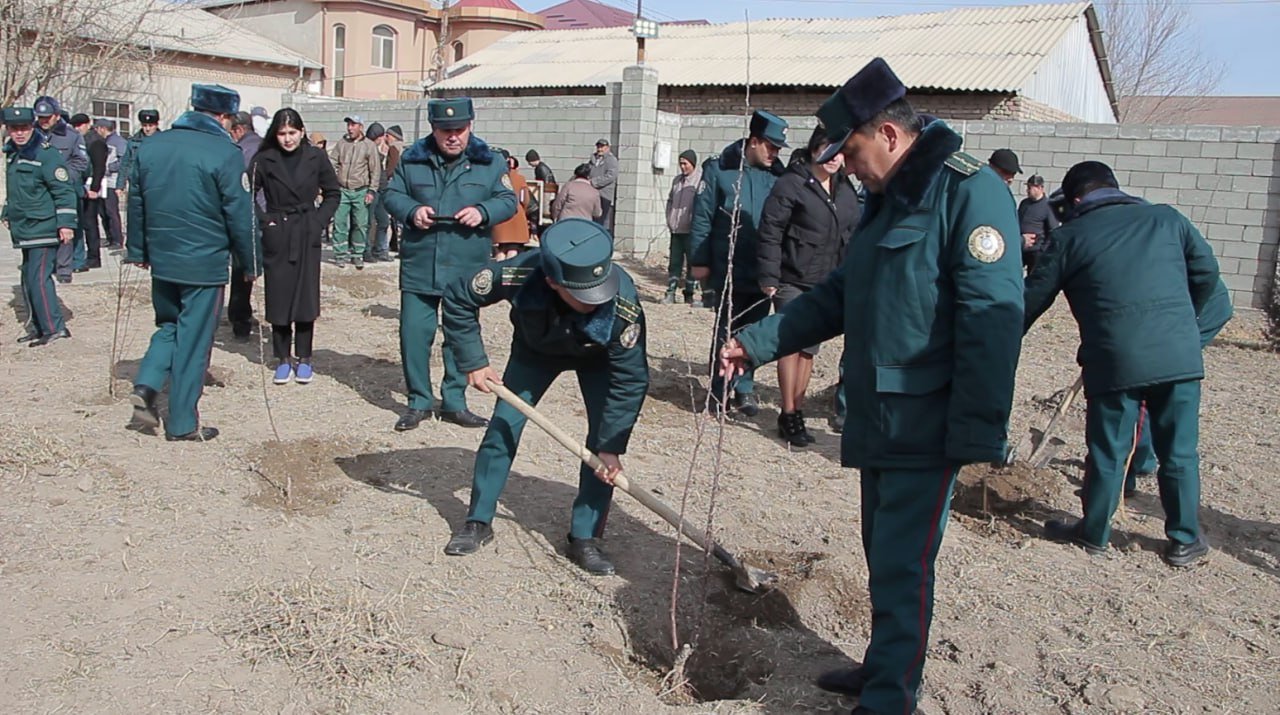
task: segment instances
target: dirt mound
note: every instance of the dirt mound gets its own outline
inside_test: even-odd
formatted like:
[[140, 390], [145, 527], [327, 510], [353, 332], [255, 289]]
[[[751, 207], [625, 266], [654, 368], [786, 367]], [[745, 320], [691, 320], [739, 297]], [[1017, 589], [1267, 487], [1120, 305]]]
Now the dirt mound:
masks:
[[266, 443], [250, 456], [250, 470], [260, 478], [261, 486], [246, 499], [257, 506], [310, 516], [323, 514], [341, 500], [346, 480], [334, 463], [335, 456], [343, 452], [343, 448], [338, 444], [318, 438], [308, 438], [302, 440]]

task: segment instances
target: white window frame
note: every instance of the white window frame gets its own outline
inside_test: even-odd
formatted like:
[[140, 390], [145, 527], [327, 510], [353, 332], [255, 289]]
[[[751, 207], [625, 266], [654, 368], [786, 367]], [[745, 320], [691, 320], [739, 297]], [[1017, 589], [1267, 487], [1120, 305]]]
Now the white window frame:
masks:
[[372, 48], [372, 66], [376, 68], [390, 70], [396, 69], [396, 31], [388, 25], [379, 25], [374, 27], [371, 34]]

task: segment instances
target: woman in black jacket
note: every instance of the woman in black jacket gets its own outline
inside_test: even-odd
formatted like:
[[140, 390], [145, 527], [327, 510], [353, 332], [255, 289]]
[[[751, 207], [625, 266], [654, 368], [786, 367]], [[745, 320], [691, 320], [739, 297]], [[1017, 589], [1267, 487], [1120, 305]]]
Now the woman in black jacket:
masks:
[[[311, 362], [314, 322], [320, 313], [320, 273], [322, 236], [339, 205], [340, 189], [333, 167], [325, 153], [308, 141], [302, 119], [296, 110], [287, 107], [276, 112], [261, 146], [250, 167], [263, 249], [266, 317], [272, 326], [273, 353], [279, 362], [274, 375], [274, 384], [285, 384], [292, 380], [305, 384], [314, 377]], [[317, 207], [317, 196], [323, 198]]]
[[[826, 164], [814, 165], [810, 158], [819, 156], [829, 143], [825, 131], [818, 126], [811, 136], [804, 152], [799, 152], [786, 173], [778, 179], [763, 208], [759, 231], [758, 270], [761, 291], [772, 297], [775, 311], [781, 311], [785, 305], [824, 279], [840, 265], [861, 213], [856, 193], [843, 170], [843, 159], [839, 153]], [[778, 375], [782, 406], [778, 421], [779, 435], [793, 446], [802, 447], [815, 441], [805, 425], [802, 407], [818, 345], [778, 360]]]

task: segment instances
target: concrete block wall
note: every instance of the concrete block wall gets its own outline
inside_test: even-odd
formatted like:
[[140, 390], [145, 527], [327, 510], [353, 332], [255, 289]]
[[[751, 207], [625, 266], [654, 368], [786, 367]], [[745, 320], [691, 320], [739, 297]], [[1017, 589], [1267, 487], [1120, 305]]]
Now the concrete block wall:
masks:
[[[1174, 205], [1196, 223], [1214, 248], [1236, 307], [1265, 308], [1273, 295], [1280, 231], [1280, 128], [1122, 125], [981, 120], [952, 123], [966, 137], [965, 150], [984, 160], [994, 149], [1009, 147], [1019, 154], [1025, 175], [1042, 174], [1053, 189], [1071, 165], [1090, 158], [1111, 164], [1124, 189], [1153, 201]], [[662, 103], [649, 69], [637, 68], [625, 83], [611, 86], [603, 96], [477, 98], [477, 135], [515, 152], [522, 159], [527, 148], [536, 148], [562, 181], [571, 177], [573, 167], [588, 158], [598, 137], [609, 137], [627, 176], [621, 188], [617, 232], [620, 248], [634, 255], [666, 250], [664, 206], [679, 151], [692, 147], [703, 161], [746, 133], [746, 115], [672, 114], [658, 110]], [[285, 99], [300, 109], [310, 128], [338, 137], [345, 131], [342, 118], [355, 111], [368, 120], [402, 124], [410, 140], [427, 132], [424, 101], [374, 102], [318, 102]], [[792, 147], [803, 146], [815, 121], [811, 115], [790, 114]], [[672, 142], [672, 167], [664, 171], [652, 167], [652, 149], [659, 140]]]
[[1123, 189], [1153, 202], [1173, 205], [1193, 221], [1212, 245], [1236, 307], [1265, 308], [1276, 276], [1277, 247], [1280, 243], [1280, 129], [1188, 126], [1104, 125], [972, 121], [955, 126], [965, 137], [965, 150], [984, 160], [995, 148], [1012, 148], [1018, 155], [1025, 175], [1043, 174], [1050, 192], [1059, 185], [1068, 167], [1087, 159], [1104, 161], [1113, 168]]

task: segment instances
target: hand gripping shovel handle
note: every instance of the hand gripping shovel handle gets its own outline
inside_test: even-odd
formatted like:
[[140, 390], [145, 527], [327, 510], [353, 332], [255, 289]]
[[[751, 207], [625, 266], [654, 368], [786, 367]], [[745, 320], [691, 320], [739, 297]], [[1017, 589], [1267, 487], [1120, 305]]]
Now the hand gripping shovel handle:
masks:
[[[624, 475], [618, 475], [613, 484], [674, 526], [701, 548], [733, 570], [738, 588], [752, 592], [763, 591], [776, 582], [776, 576], [760, 570], [745, 566], [738, 558], [707, 537], [705, 533], [696, 529], [672, 508], [640, 485], [633, 483]], [[561, 429], [524, 400], [503, 385], [490, 380], [486, 384], [495, 394], [541, 428], [572, 453], [594, 470], [603, 470], [606, 466], [596, 455]]]

